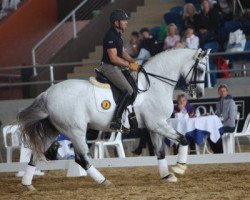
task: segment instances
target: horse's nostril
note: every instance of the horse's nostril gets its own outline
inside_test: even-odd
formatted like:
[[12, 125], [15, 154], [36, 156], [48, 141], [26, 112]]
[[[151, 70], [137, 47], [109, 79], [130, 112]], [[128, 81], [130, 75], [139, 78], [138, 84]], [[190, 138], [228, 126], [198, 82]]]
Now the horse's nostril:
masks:
[[202, 92], [197, 92], [197, 99], [202, 97], [202, 95], [203, 97]]

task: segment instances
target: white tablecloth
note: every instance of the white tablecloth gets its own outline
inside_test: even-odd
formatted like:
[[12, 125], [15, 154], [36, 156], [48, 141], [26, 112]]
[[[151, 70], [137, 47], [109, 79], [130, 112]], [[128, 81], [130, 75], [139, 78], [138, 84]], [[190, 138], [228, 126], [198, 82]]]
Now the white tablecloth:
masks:
[[186, 133], [194, 131], [196, 129], [201, 131], [205, 131], [210, 133], [210, 138], [213, 142], [217, 142], [218, 140], [221, 136], [219, 129], [223, 126], [218, 116], [214, 115], [209, 115], [211, 116], [204, 116], [193, 118], [186, 118], [188, 119], [182, 118], [172, 118], [167, 120], [168, 123], [177, 131], [184, 135], [186, 135]]

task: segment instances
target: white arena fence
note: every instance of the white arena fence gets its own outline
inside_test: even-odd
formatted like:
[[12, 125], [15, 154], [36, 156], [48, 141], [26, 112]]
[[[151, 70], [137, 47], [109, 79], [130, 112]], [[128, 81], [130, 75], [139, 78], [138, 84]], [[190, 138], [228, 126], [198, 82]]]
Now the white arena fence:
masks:
[[[92, 158], [91, 162], [94, 166], [98, 168], [102, 168], [129, 167], [158, 166], [157, 159], [155, 156], [145, 156], [143, 157], [137, 157], [115, 158], [93, 159]], [[244, 163], [250, 163], [250, 153], [236, 153], [234, 154], [216, 154], [194, 155], [188, 155], [188, 165], [199, 164], [221, 164]], [[70, 168], [76, 164], [74, 160], [57, 160], [55, 161], [45, 161], [39, 162], [37, 168], [41, 170], [70, 170]], [[20, 163], [15, 162], [11, 163], [0, 163], [0, 173], [13, 172], [23, 171], [26, 167], [28, 163]], [[177, 156], [166, 156], [169, 165], [173, 165], [176, 164]]]

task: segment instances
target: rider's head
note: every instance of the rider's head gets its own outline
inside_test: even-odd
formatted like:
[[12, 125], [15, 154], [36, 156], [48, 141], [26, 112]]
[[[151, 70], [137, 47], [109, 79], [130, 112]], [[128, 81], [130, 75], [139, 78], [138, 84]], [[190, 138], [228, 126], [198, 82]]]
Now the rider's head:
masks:
[[122, 31], [124, 31], [124, 30], [127, 26], [128, 21], [127, 21], [129, 18], [125, 11], [124, 10], [116, 9], [118, 10], [113, 10], [110, 15], [110, 22], [112, 26]]

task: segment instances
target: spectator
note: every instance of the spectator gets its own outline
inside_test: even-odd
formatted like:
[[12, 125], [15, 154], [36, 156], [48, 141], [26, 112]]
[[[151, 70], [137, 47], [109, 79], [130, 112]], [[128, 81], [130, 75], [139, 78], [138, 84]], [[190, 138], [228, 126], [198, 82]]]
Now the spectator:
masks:
[[[232, 97], [229, 93], [228, 87], [224, 84], [222, 84], [218, 87], [219, 99], [219, 100], [216, 105], [216, 113], [221, 120], [223, 125], [223, 129], [224, 133], [230, 133], [234, 132], [235, 126], [236, 114], [236, 110], [237, 108], [235, 102]], [[223, 153], [222, 140], [221, 138], [217, 143], [213, 143], [209, 138], [208, 140], [210, 146], [214, 153]]]
[[197, 13], [195, 8], [193, 4], [192, 3], [188, 3], [184, 5], [183, 21], [184, 30], [186, 30], [188, 26], [189, 27], [196, 27], [196, 23], [195, 23], [197, 19], [196, 20], [197, 16]]
[[205, 43], [205, 42], [209, 41], [214, 40], [218, 29], [219, 23], [219, 17], [218, 13], [215, 9], [211, 9], [208, 0], [203, 0], [202, 5], [202, 11], [197, 17], [197, 28], [198, 34], [200, 41], [200, 46], [202, 49]]
[[160, 49], [158, 41], [152, 37], [148, 28], [142, 28], [140, 31], [140, 32], [142, 39], [140, 45], [140, 49], [139, 53], [137, 57], [137, 60], [138, 64], [142, 64], [152, 56], [153, 56], [160, 52]]
[[188, 27], [185, 32], [184, 40], [185, 44], [186, 47], [188, 48], [192, 48], [197, 49], [199, 46], [199, 38], [195, 35], [194, 34], [194, 29], [192, 27]]
[[132, 58], [133, 58], [137, 57], [139, 50], [139, 46], [140, 42], [139, 37], [139, 33], [137, 31], [133, 31], [131, 34], [129, 43], [125, 48], [126, 50]]
[[221, 24], [224, 24], [224, 22], [228, 21], [233, 19], [233, 0], [218, 0], [218, 2], [215, 6], [215, 8], [219, 11], [220, 19]]
[[236, 106], [235, 102], [232, 97], [229, 93], [228, 87], [224, 84], [221, 84], [218, 89], [219, 96], [219, 101], [216, 106], [217, 114], [221, 119], [222, 120], [224, 132], [233, 132], [235, 127]]
[[[194, 107], [190, 104], [189, 105], [187, 97], [185, 93], [183, 93], [177, 96], [177, 104], [174, 108], [174, 113], [173, 113], [175, 118], [188, 118], [195, 117], [195, 111]], [[195, 142], [189, 138], [189, 142], [190, 150], [195, 150]], [[178, 145], [175, 145], [174, 143], [173, 148], [174, 154], [177, 154], [178, 152]]]
[[195, 110], [193, 106], [188, 103], [187, 97], [185, 93], [181, 93], [183, 94], [178, 95], [177, 100], [177, 104], [174, 108], [174, 114], [175, 118], [180, 118], [185, 117], [183, 118], [195, 117]]
[[165, 49], [169, 49], [174, 47], [176, 43], [176, 42], [180, 41], [180, 35], [179, 37], [177, 27], [174, 23], [170, 23], [168, 26], [168, 32], [167, 36], [165, 40], [165, 43], [163, 48]]

